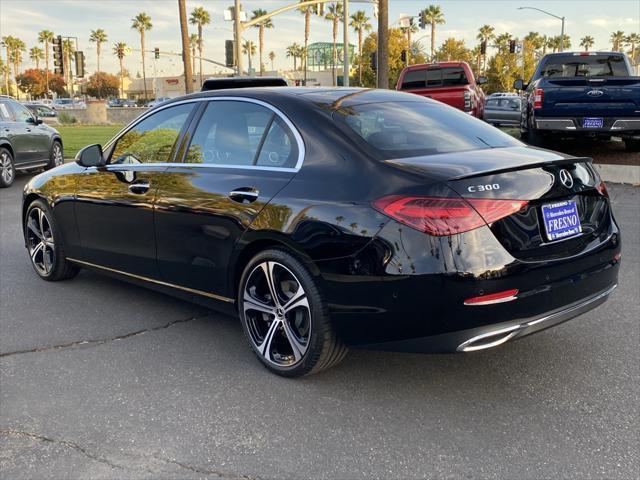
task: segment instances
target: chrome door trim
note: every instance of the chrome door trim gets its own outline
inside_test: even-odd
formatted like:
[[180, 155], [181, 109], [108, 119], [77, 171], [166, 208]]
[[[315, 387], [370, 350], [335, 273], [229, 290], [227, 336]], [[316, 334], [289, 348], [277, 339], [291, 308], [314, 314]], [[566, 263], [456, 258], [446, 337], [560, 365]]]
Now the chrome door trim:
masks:
[[163, 286], [169, 287], [211, 298], [224, 302], [231, 303], [235, 303], [234, 299], [215, 294], [170, 283], [131, 273], [116, 269], [73, 258], [67, 257], [67, 260], [78, 264], [111, 272], [129, 277]]

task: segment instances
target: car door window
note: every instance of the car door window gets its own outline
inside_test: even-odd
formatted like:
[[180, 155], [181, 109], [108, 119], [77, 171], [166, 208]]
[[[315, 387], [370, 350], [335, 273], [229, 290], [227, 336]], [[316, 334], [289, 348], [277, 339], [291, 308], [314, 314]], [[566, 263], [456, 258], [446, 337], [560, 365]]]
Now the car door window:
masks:
[[186, 163], [200, 163], [217, 165], [262, 166], [289, 168], [295, 167], [298, 156], [297, 144], [292, 132], [281, 118], [268, 108], [254, 103], [235, 101], [211, 101], [208, 105], [196, 129], [185, 159]]
[[14, 122], [15, 118], [11, 109], [7, 101], [0, 101], [0, 119], [1, 121], [10, 122]]
[[16, 102], [10, 102], [10, 106], [13, 112], [14, 116], [16, 122], [25, 122], [28, 120], [33, 118], [29, 110], [25, 107], [21, 105]]
[[194, 107], [194, 103], [186, 103], [163, 109], [147, 117], [130, 129], [116, 141], [111, 154], [111, 164], [163, 163], [170, 161], [174, 147], [182, 129]]

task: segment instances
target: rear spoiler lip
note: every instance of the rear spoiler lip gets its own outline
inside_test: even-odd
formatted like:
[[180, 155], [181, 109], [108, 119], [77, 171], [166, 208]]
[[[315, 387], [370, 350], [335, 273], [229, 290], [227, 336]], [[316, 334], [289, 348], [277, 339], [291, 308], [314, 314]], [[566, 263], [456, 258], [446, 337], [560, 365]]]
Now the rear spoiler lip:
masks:
[[580, 163], [592, 163], [593, 159], [590, 157], [572, 157], [568, 158], [563, 158], [555, 160], [547, 160], [535, 163], [525, 164], [499, 169], [494, 169], [476, 172], [469, 174], [452, 177], [447, 181], [453, 181], [478, 177], [508, 172], [542, 167], [550, 165], [562, 165]]

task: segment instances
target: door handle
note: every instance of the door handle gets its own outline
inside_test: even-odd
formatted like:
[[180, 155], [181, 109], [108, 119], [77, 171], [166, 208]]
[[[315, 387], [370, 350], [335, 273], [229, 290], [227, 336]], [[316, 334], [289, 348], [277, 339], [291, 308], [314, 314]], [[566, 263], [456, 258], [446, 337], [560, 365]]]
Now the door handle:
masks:
[[128, 188], [129, 192], [136, 194], [142, 194], [146, 193], [149, 189], [151, 185], [147, 182], [142, 181], [140, 182], [134, 183], [129, 185]]
[[253, 202], [257, 200], [259, 196], [259, 191], [253, 187], [241, 187], [229, 192], [228, 196], [230, 199], [239, 203], [249, 203]]

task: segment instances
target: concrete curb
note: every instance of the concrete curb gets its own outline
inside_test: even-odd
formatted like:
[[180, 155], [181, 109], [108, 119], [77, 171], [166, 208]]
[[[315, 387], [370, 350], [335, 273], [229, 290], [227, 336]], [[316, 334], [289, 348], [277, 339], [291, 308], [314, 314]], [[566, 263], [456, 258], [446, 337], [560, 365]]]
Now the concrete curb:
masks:
[[594, 164], [604, 182], [630, 184], [636, 186], [640, 185], [640, 166], [605, 164]]

